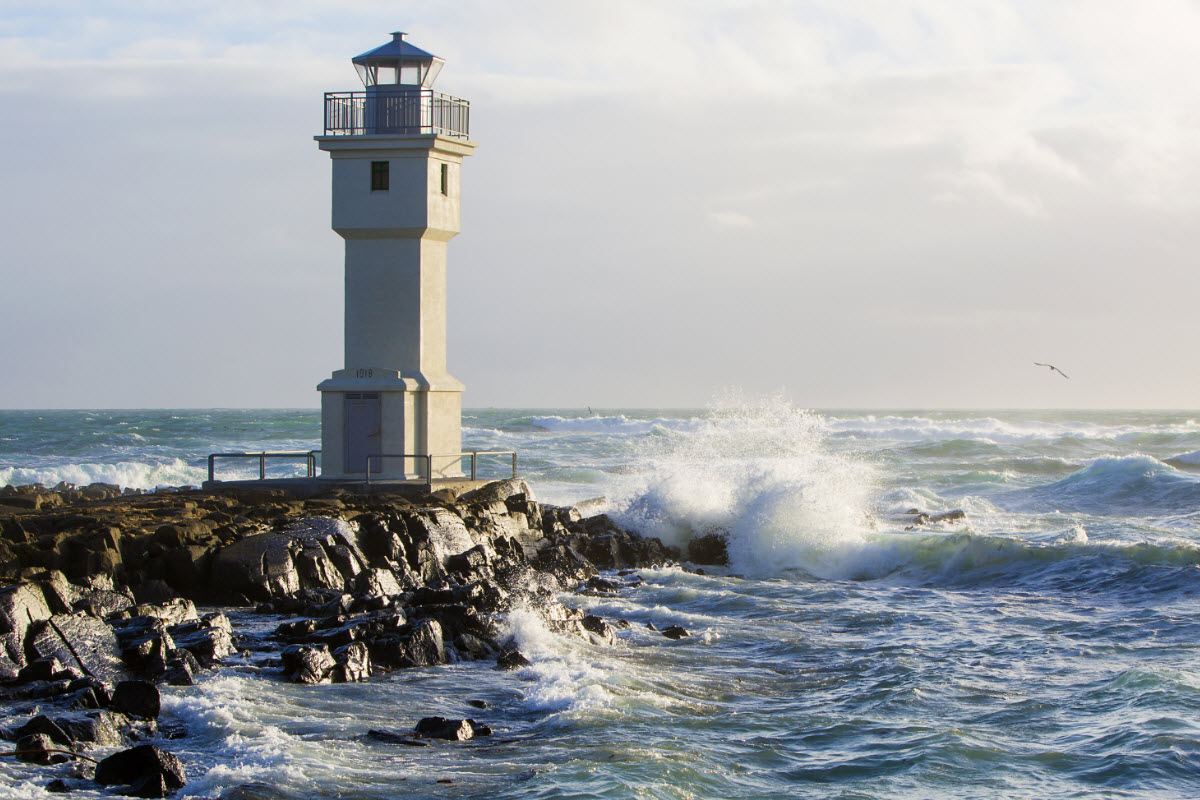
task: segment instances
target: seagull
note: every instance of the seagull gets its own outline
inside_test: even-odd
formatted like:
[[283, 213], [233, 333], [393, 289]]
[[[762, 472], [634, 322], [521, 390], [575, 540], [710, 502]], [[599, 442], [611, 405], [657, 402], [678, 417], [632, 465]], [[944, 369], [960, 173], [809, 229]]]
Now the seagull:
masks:
[[1049, 368], [1052, 372], [1056, 372], [1065, 378], [1069, 379], [1069, 376], [1053, 365], [1039, 362], [1033, 362], [1038, 366], [1043, 366]]

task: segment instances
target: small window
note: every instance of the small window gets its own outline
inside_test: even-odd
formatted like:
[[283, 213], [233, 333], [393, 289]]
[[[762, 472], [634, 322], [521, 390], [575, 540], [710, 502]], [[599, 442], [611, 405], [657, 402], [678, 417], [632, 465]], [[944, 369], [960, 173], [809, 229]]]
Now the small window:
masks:
[[449, 182], [448, 175], [448, 164], [442, 163], [440, 166], [440, 187], [442, 195], [448, 195]]
[[371, 161], [371, 191], [387, 191], [389, 188], [389, 161]]

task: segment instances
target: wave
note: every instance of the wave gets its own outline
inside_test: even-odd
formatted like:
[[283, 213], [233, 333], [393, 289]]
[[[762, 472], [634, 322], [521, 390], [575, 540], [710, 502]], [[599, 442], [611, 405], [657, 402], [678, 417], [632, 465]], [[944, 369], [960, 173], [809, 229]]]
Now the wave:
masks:
[[[36, 484], [52, 487], [62, 482], [82, 487], [91, 483], [105, 483], [127, 488], [151, 490], [161, 487], [198, 486], [207, 479], [207, 463], [203, 466], [189, 464], [180, 458], [159, 462], [124, 461], [112, 463], [74, 463], [32, 468], [0, 468], [0, 486]], [[257, 464], [222, 465], [219, 477], [226, 479], [250, 479], [258, 477]], [[304, 465], [282, 464], [268, 465], [269, 477], [298, 477], [304, 474]]]
[[1003, 420], [993, 417], [938, 418], [934, 417], [889, 415], [885, 416], [866, 415], [861, 417], [834, 417], [830, 419], [830, 429], [839, 438], [883, 439], [904, 442], [929, 442], [943, 440], [961, 440], [1007, 445], [1054, 442], [1061, 440], [1097, 440], [1139, 445], [1166, 445], [1181, 438], [1195, 439], [1200, 433], [1200, 424], [1190, 418], [1181, 422], [1146, 425], [1106, 424], [1075, 420], [1052, 421], [1040, 420]]
[[630, 418], [623, 415], [610, 416], [566, 417], [552, 415], [528, 417], [530, 425], [552, 432], [628, 434], [647, 434], [660, 430], [690, 432], [702, 429], [707, 423], [702, 419], [677, 419], [660, 417], [648, 420]]
[[1001, 506], [1028, 511], [1062, 511], [1104, 515], [1128, 514], [1133, 515], [1187, 513], [1200, 509], [1200, 477], [1185, 473], [1150, 456], [1139, 454], [1122, 457], [1103, 457], [1051, 484], [1015, 491], [995, 499]]

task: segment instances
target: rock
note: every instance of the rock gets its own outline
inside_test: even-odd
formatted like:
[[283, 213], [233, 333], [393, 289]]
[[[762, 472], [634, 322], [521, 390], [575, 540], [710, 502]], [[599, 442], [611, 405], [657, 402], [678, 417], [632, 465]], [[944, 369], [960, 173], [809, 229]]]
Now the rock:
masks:
[[49, 793], [68, 793], [72, 791], [71, 787], [62, 779], [56, 779], [46, 784], [45, 791]]
[[367, 680], [370, 676], [370, 652], [368, 646], [362, 642], [353, 642], [334, 651], [333, 657], [337, 663], [337, 669], [335, 673], [335, 680], [342, 682], [350, 682]]
[[664, 637], [674, 640], [690, 636], [690, 633], [682, 627], [677, 625], [672, 625], [663, 629], [661, 632]]
[[331, 673], [337, 665], [326, 644], [316, 646], [308, 645], [290, 645], [281, 652], [284, 676], [294, 683], [313, 684], [330, 683]]
[[505, 670], [510, 670], [522, 668], [530, 665], [531, 663], [519, 650], [514, 649], [504, 651], [498, 658], [497, 663], [498, 668]]
[[589, 637], [594, 644], [601, 645], [611, 645], [615, 643], [616, 639], [616, 635], [614, 629], [600, 617], [593, 615], [586, 615], [581, 622], [583, 628], [589, 633]]
[[687, 559], [695, 564], [710, 565], [728, 565], [728, 556], [726, 538], [722, 535], [715, 532], [692, 537], [687, 544]]
[[35, 733], [22, 736], [16, 740], [15, 755], [19, 760], [43, 765], [55, 762], [55, 753], [50, 752], [61, 748], [46, 733]]
[[452, 720], [437, 716], [423, 718], [416, 724], [415, 731], [419, 734], [429, 737], [454, 741], [465, 741], [474, 737], [475, 733], [470, 721], [462, 719]]
[[199, 664], [207, 668], [211, 668], [234, 651], [231, 623], [225, 613], [215, 612], [206, 615], [198, 621], [168, 628], [177, 649], [189, 651]]
[[[40, 587], [26, 583], [0, 588], [0, 673], [0, 679], [15, 677], [16, 671], [26, 664], [25, 641], [30, 625], [50, 618], [52, 614]], [[10, 674], [3, 673], [10, 670]]]
[[115, 711], [144, 719], [156, 719], [159, 715], [161, 707], [161, 700], [158, 688], [152, 682], [141, 680], [131, 680], [118, 683], [113, 694], [110, 707]]
[[75, 712], [70, 715], [56, 718], [55, 723], [76, 743], [87, 743], [105, 747], [119, 747], [125, 742], [118, 729], [127, 721], [122, 717], [106, 710], [97, 710], [84, 713]]
[[293, 562], [290, 547], [293, 540], [289, 536], [273, 533], [250, 535], [218, 551], [213, 558], [212, 567], [213, 592], [218, 596], [236, 600], [238, 594], [260, 602], [291, 595], [300, 590], [300, 578]]
[[78, 667], [84, 674], [109, 683], [115, 683], [129, 677], [121, 656], [121, 649], [116, 636], [110, 627], [102, 621], [84, 612], [77, 612], [70, 615], [57, 615], [39, 624], [39, 629], [30, 636], [27, 647], [31, 655], [36, 658], [56, 657], [63, 665]]
[[358, 574], [355, 580], [355, 587], [358, 592], [369, 597], [380, 597], [400, 594], [401, 589], [393, 572], [386, 569], [376, 568], [366, 570]]
[[102, 760], [97, 767], [94, 780], [101, 785], [128, 785], [141, 797], [163, 797], [168, 792], [182, 788], [186, 782], [182, 765], [175, 756], [153, 745], [146, 744], [119, 752]]
[[18, 729], [15, 735], [18, 740], [25, 737], [35, 735], [45, 735], [53, 742], [55, 746], [69, 748], [73, 743], [72, 737], [58, 724], [45, 715], [38, 715]]
[[404, 626], [398, 634], [382, 636], [368, 643], [370, 648], [372, 661], [386, 668], [405, 668], [438, 665], [445, 663], [446, 659], [441, 626], [436, 620], [426, 619]]

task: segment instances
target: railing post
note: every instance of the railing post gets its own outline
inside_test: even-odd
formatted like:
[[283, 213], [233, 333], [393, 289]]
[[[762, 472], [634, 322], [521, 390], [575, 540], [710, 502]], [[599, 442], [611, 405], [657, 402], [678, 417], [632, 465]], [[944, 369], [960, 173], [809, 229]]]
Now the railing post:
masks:
[[266, 476], [266, 454], [264, 450], [263, 452], [259, 454], [259, 461], [260, 473], [259, 480], [265, 480]]
[[208, 481], [212, 483], [215, 479], [215, 455], [209, 455], [208, 460]]
[[478, 451], [471, 451], [471, 480], [476, 480], [477, 452]]
[[515, 478], [518, 476], [518, 472], [517, 463], [518, 455], [516, 451], [512, 452], [512, 477]]
[[432, 493], [433, 479], [432, 469], [433, 465], [433, 454], [426, 454], [425, 458], [427, 463], [426, 477], [427, 483], [427, 491]]

